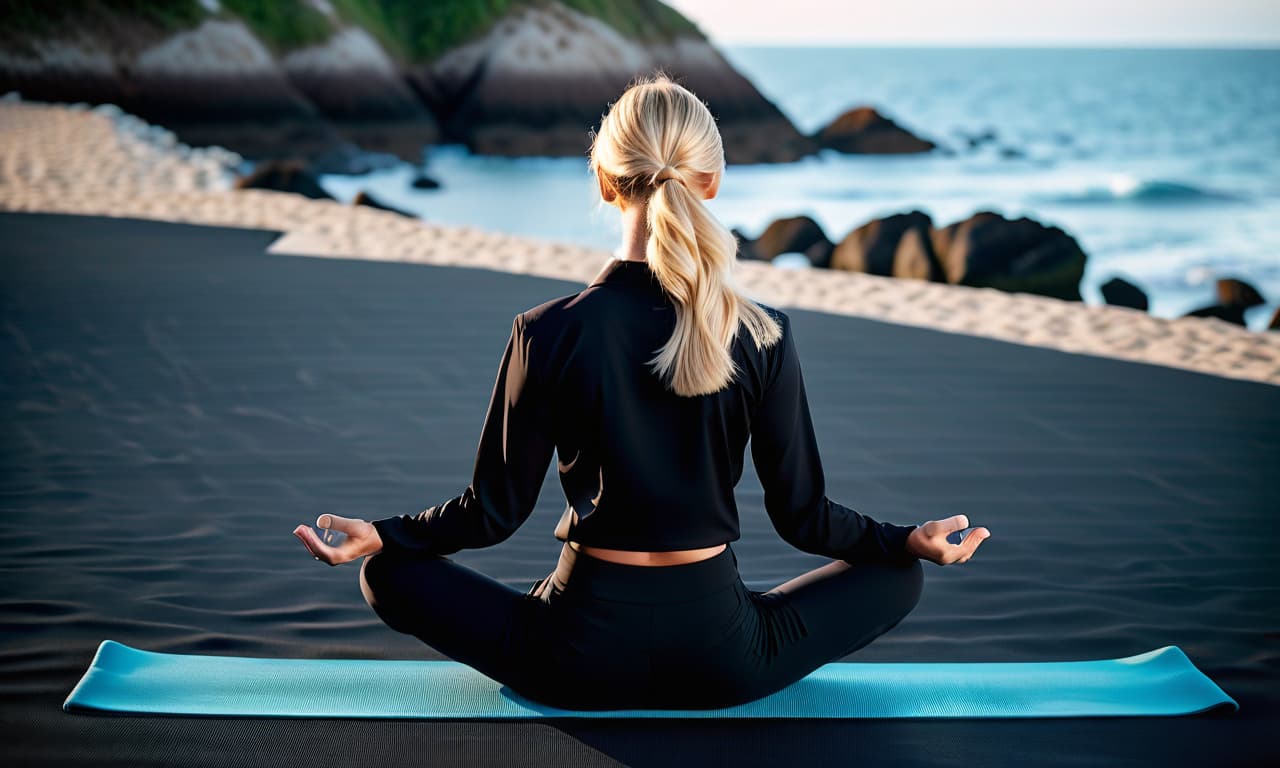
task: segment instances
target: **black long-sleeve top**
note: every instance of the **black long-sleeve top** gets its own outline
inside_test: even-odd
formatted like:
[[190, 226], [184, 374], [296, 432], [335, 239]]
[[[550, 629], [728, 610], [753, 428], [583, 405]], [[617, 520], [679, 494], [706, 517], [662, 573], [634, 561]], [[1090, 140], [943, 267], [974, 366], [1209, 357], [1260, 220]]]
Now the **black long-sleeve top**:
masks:
[[775, 307], [759, 304], [782, 324], [782, 340], [760, 350], [744, 326], [731, 351], [741, 373], [729, 387], [710, 395], [683, 397], [668, 391], [646, 363], [670, 336], [675, 324], [675, 306], [645, 262], [614, 259], [579, 293], [555, 299], [516, 315], [501, 361], [481, 433], [470, 485], [460, 495], [418, 513], [373, 521], [386, 551], [413, 551], [443, 554], [495, 544], [509, 537], [532, 513], [554, 451], [567, 506], [554, 535], [560, 540], [619, 550], [664, 551], [709, 547], [740, 538], [734, 488], [740, 479], [747, 442], [763, 489], [766, 512], [782, 538], [804, 552], [851, 561], [911, 559], [904, 542], [913, 527], [879, 522], [829, 499], [789, 317]]

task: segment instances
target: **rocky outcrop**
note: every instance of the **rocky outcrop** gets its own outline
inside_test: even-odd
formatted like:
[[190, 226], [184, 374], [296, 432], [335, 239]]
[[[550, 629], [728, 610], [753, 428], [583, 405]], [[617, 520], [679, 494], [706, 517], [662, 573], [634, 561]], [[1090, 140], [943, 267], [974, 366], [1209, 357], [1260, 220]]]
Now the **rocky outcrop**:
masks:
[[1076, 240], [1058, 227], [1048, 227], [1025, 217], [1011, 220], [993, 212], [983, 212], [934, 232], [933, 245], [947, 282], [957, 284], [1044, 295], [1067, 300], [1080, 301], [1079, 285], [1087, 257]]
[[933, 142], [916, 136], [869, 106], [861, 106], [845, 112], [814, 134], [812, 138], [821, 147], [852, 154], [905, 154], [925, 152], [935, 149], [937, 145]]
[[296, 160], [273, 160], [260, 163], [251, 172], [235, 181], [235, 189], [264, 189], [298, 194], [311, 199], [334, 199], [319, 183], [317, 178], [311, 173], [306, 163]]
[[59, 28], [60, 38], [29, 41], [23, 49], [9, 48], [0, 53], [0, 91], [17, 91], [28, 99], [116, 104], [126, 111], [173, 130], [184, 143], [195, 145], [219, 144], [251, 157], [274, 155], [286, 150], [300, 154], [332, 145], [338, 138], [311, 103], [294, 89], [270, 52], [244, 25], [235, 19], [208, 18], [193, 28], [163, 35], [145, 25], [121, 16], [111, 35], [73, 26]]
[[752, 249], [757, 259], [770, 260], [783, 253], [804, 253], [815, 266], [827, 266], [833, 246], [818, 223], [808, 216], [797, 216], [777, 219], [770, 223], [762, 234], [752, 242]]
[[1075, 239], [1057, 227], [1048, 227], [1026, 218], [1011, 220], [986, 211], [942, 228], [935, 228], [929, 215], [918, 210], [870, 220], [847, 234], [838, 244], [832, 245], [819, 225], [807, 216], [786, 217], [772, 221], [758, 239], [750, 239], [735, 229], [740, 259], [772, 260], [781, 253], [804, 253], [812, 266], [860, 272], [874, 275], [993, 288], [1011, 292], [1022, 292], [1080, 301], [1079, 287], [1087, 257]]
[[813, 152], [816, 147], [704, 38], [682, 35], [665, 42], [633, 42], [602, 21], [553, 2], [537, 6], [516, 7], [477, 40], [453, 49], [429, 64], [410, 69], [409, 78], [440, 120], [446, 140], [462, 142], [476, 153], [515, 156], [536, 155], [585, 157], [590, 147], [589, 130], [598, 128], [602, 116], [634, 77], [660, 68], [702, 98], [717, 118], [728, 163], [788, 162]]
[[[1184, 316], [1201, 317], [1211, 317], [1242, 326], [1246, 325], [1244, 310], [1267, 303], [1259, 291], [1249, 283], [1233, 278], [1223, 278], [1216, 281], [1217, 304], [1209, 305], [1189, 312]], [[1276, 318], [1271, 320], [1274, 324]]]
[[363, 206], [394, 213], [410, 218], [417, 218], [416, 215], [383, 202], [366, 191], [362, 190], [356, 194], [352, 201], [352, 205]]
[[[0, 31], [0, 93], [16, 91], [28, 100], [115, 103], [127, 111], [175, 130], [186, 144], [220, 144], [251, 158], [324, 155], [342, 171], [345, 142], [419, 163], [425, 145], [445, 141], [462, 142], [479, 154], [584, 156], [602, 115], [635, 76], [661, 69], [698, 94], [717, 117], [728, 163], [787, 162], [814, 152], [817, 147], [719, 53], [693, 25], [656, 0], [636, 3], [624, 11], [602, 6], [599, 16], [586, 15], [554, 0], [513, 1], [492, 24], [480, 18], [493, 9], [424, 11], [373, 1], [361, 12], [317, 0], [306, 5], [313, 42], [263, 42], [229, 7], [213, 3], [184, 6], [177, 26], [160, 26], [142, 5], [86, 4], [83, 9], [39, 4], [31, 16], [45, 19], [35, 40]], [[469, 22], [488, 28], [470, 40], [417, 61], [412, 42], [422, 29], [396, 26], [411, 22], [428, 26], [426, 37], [439, 38], [441, 23], [456, 30], [460, 41]], [[401, 58], [392, 57], [370, 31], [395, 41]], [[357, 158], [350, 161], [351, 173], [368, 169]], [[663, 29], [662, 35], [641, 35], [636, 29]], [[603, 18], [632, 29], [626, 36]], [[374, 19], [367, 30], [352, 21]]]
[[1106, 304], [1113, 306], [1121, 306], [1146, 311], [1149, 307], [1149, 301], [1145, 292], [1135, 285], [1119, 277], [1114, 277], [1101, 285], [1100, 290]]
[[[918, 210], [870, 221], [851, 232], [835, 247], [829, 266], [833, 268], [885, 276], [912, 277], [935, 281], [941, 278], [941, 271], [937, 266], [929, 235], [933, 224], [929, 216]], [[903, 242], [908, 232], [914, 233], [909, 242]], [[899, 259], [900, 249], [904, 255]]]
[[420, 160], [424, 146], [438, 142], [440, 133], [434, 117], [405, 81], [396, 64], [369, 33], [359, 27], [347, 27], [338, 31], [323, 44], [292, 51], [281, 58], [281, 65], [289, 80], [328, 120], [342, 137], [367, 150], [390, 153], [413, 162]]

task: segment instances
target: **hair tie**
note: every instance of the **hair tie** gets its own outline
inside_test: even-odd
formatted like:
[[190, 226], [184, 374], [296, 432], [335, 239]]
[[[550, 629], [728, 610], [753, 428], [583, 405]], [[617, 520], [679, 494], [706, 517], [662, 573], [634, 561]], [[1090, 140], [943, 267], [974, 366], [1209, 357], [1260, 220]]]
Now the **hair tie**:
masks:
[[679, 179], [679, 172], [671, 165], [667, 164], [654, 175], [652, 182], [655, 186], [669, 179]]

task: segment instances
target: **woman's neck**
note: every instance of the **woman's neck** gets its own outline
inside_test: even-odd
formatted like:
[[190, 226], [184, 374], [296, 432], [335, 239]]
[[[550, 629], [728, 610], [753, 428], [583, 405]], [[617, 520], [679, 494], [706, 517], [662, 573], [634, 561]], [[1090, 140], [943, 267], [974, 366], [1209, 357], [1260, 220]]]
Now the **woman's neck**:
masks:
[[619, 258], [627, 260], [645, 261], [646, 246], [648, 237], [645, 206], [641, 205], [631, 205], [622, 211], [622, 245], [618, 253]]

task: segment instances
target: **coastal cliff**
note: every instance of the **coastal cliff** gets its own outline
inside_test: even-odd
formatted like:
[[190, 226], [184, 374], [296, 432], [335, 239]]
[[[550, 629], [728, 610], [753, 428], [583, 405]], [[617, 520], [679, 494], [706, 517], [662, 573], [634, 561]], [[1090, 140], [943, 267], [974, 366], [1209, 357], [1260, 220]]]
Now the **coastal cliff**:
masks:
[[219, 144], [251, 158], [296, 155], [318, 157], [356, 145], [417, 162], [425, 145], [456, 141], [481, 154], [583, 156], [606, 108], [634, 77], [660, 68], [704, 98], [720, 122], [729, 163], [787, 162], [817, 151], [817, 142], [803, 134], [729, 62], [689, 20], [656, 0], [617, 4], [572, 0], [413, 3], [400, 0], [281, 0], [269, 4], [239, 0], [82, 0], [64, 3], [9, 3], [0, 12], [0, 93], [15, 91], [28, 100], [117, 104], [126, 111], [170, 128], [187, 144]]

